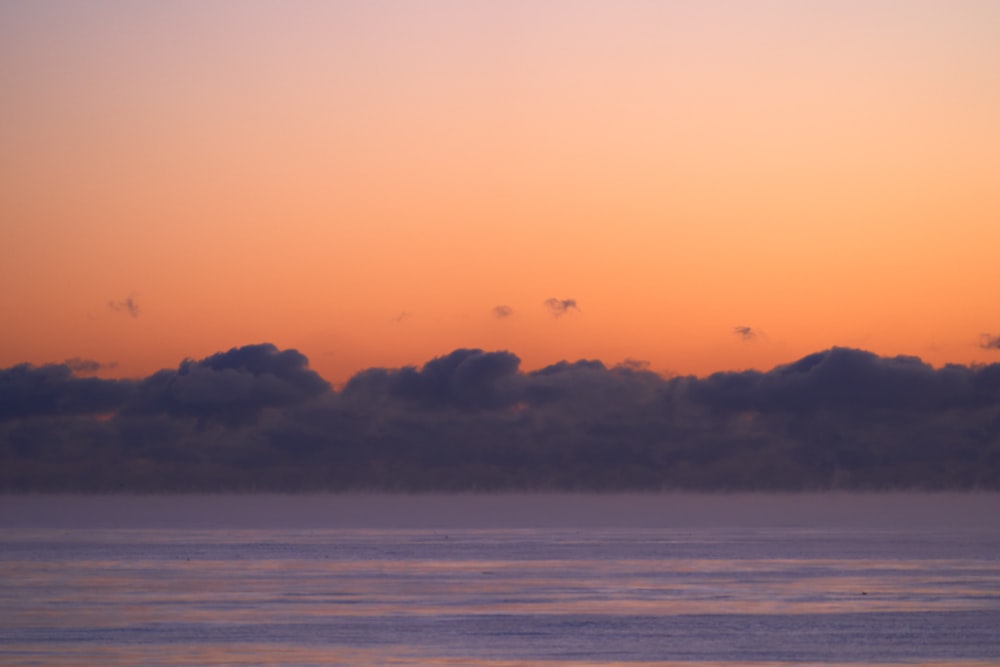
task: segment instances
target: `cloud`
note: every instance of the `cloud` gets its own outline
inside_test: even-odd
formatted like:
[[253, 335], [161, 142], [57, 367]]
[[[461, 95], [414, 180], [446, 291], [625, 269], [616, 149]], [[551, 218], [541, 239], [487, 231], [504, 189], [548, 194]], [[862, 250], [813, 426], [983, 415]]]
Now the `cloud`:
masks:
[[150, 376], [138, 384], [134, 401], [128, 407], [129, 414], [164, 414], [181, 417], [195, 417], [203, 423], [215, 421], [235, 425], [254, 422], [265, 409], [294, 406], [330, 390], [330, 385], [308, 367], [308, 359], [296, 350], [278, 350], [273, 344], [259, 344], [230, 349], [198, 361], [187, 359], [175, 370], [162, 370]]
[[397, 324], [401, 324], [405, 320], [411, 317], [411, 314], [405, 311], [402, 311], [397, 315], [390, 320], [391, 323]]
[[977, 371], [961, 366], [948, 366], [937, 371], [914, 356], [881, 357], [866, 351], [836, 347], [826, 351], [809, 355], [793, 363], [777, 367], [769, 372], [749, 371], [716, 373], [694, 384], [693, 394], [700, 401], [715, 408], [784, 412], [807, 412], [821, 410], [841, 410], [853, 414], [889, 409], [920, 411], [976, 407], [1000, 398], [992, 391], [978, 392], [976, 381]]
[[517, 373], [520, 361], [516, 356], [507, 352], [484, 352], [478, 349], [458, 349], [445, 356], [434, 358], [419, 369], [408, 367], [393, 370], [385, 369], [370, 369], [357, 374], [349, 380], [343, 391], [346, 396], [364, 396], [370, 400], [379, 397], [401, 400], [431, 408], [483, 409], [509, 405], [515, 400], [505, 389], [503, 382]]
[[0, 370], [0, 421], [41, 416], [100, 415], [116, 410], [125, 402], [131, 390], [131, 382], [94, 378], [81, 378], [74, 375], [71, 366], [64, 364], [55, 364], [36, 367], [26, 363], [9, 368]]
[[983, 333], [980, 337], [980, 341], [979, 346], [984, 349], [1000, 350], [1000, 335], [995, 336], [993, 335]]
[[104, 363], [93, 360], [77, 358], [76, 357], [63, 361], [63, 365], [67, 366], [75, 375], [92, 375], [103, 369], [109, 369], [117, 367], [117, 362]]
[[113, 300], [108, 302], [108, 307], [115, 312], [124, 313], [134, 318], [138, 317], [140, 313], [140, 308], [133, 295], [130, 295], [126, 298], [118, 301]]
[[620, 363], [616, 368], [622, 368], [634, 371], [649, 371], [651, 367], [650, 361], [644, 360], [639, 360], [628, 358]]
[[69, 364], [0, 368], [0, 491], [372, 490], [429, 491], [524, 489], [578, 490], [1000, 489], [1000, 364], [935, 368], [912, 356], [885, 357], [852, 348], [830, 348], [766, 371], [721, 372], [705, 377], [663, 377], [639, 362], [608, 367], [598, 359], [563, 361], [525, 372], [512, 352], [460, 348], [416, 366], [364, 369], [337, 392], [310, 369], [302, 353], [264, 344], [234, 348], [132, 381], [76, 376]]
[[758, 334], [752, 327], [746, 326], [735, 326], [733, 329], [733, 333], [740, 337], [741, 340], [745, 342], [752, 342], [757, 338]]
[[574, 309], [578, 310], [576, 299], [562, 299], [550, 298], [543, 301], [544, 305], [554, 317], [560, 317]]
[[505, 305], [498, 305], [492, 309], [492, 313], [495, 318], [500, 319], [511, 317], [514, 313], [513, 309], [509, 306]]

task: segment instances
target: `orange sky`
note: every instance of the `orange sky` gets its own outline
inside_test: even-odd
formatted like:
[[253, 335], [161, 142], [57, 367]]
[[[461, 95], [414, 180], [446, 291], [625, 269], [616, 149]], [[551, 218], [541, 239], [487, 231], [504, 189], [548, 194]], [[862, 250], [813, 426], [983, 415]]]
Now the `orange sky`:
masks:
[[[836, 344], [921, 357], [933, 363], [1000, 360], [1000, 351], [979, 348], [981, 333], [1000, 334], [1000, 308], [995, 293], [1000, 226], [1000, 3], [981, 1], [774, 2], [350, 2], [4, 3], [0, 16], [0, 366], [84, 358], [117, 364], [111, 375], [135, 376], [238, 345], [266, 341], [303, 351], [320, 373], [337, 384], [361, 367], [416, 364], [457, 347], [510, 349], [530, 368], [563, 359], [648, 360], [655, 370], [699, 374], [734, 368], [766, 368]], [[579, 307], [557, 318], [542, 305], [547, 298], [575, 299]], [[112, 306], [132, 297], [138, 315]], [[738, 325], [759, 333], [750, 341], [733, 332]], [[506, 319], [492, 315], [499, 304], [513, 309]]]

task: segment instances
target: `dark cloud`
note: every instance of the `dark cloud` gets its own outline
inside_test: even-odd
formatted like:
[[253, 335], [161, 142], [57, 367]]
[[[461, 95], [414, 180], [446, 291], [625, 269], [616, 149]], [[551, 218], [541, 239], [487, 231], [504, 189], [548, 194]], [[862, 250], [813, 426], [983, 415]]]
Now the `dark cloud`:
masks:
[[575, 362], [561, 361], [542, 368], [529, 374], [532, 377], [541, 377], [576, 371], [605, 371], [607, 367], [599, 360], [581, 360]]
[[725, 489], [1000, 489], [1000, 364], [935, 368], [914, 357], [884, 357], [857, 349], [831, 348], [766, 371], [720, 372], [707, 377], [662, 377], [640, 362], [608, 366], [597, 360], [563, 361], [525, 373], [511, 352], [460, 348], [417, 367], [367, 369], [353, 376], [338, 393], [311, 370], [302, 354], [264, 344], [236, 348], [134, 381], [77, 377], [68, 364], [37, 367], [22, 365], [0, 370], [0, 491], [367, 490], [418, 491], [528, 489], [596, 490]]
[[231, 349], [198, 361], [184, 360], [176, 370], [161, 370], [138, 384], [134, 401], [128, 407], [131, 414], [159, 414], [193, 417], [205, 422], [210, 421], [237, 424], [255, 421], [264, 409], [294, 406], [330, 390], [329, 384], [308, 367], [307, 358], [295, 350], [280, 351], [272, 344], [260, 344]]
[[517, 373], [520, 361], [516, 356], [507, 352], [484, 352], [478, 349], [458, 349], [447, 355], [430, 360], [420, 370], [410, 366], [395, 370], [370, 369], [354, 376], [343, 389], [346, 396], [388, 397], [432, 408], [480, 409], [508, 405], [513, 399], [505, 389], [503, 382]]
[[133, 295], [129, 295], [127, 298], [120, 300], [113, 300], [108, 302], [108, 307], [116, 312], [128, 314], [130, 316], [134, 318], [138, 317], [140, 313], [140, 308]]
[[64, 364], [56, 364], [37, 367], [26, 364], [0, 370], [0, 420], [41, 416], [101, 415], [118, 409], [128, 397], [131, 389], [131, 382], [76, 377], [71, 366]]
[[505, 305], [498, 305], [492, 309], [492, 315], [498, 319], [502, 319], [506, 318], [511, 317], [514, 313], [513, 309], [509, 306]]
[[554, 317], [560, 317], [574, 309], [578, 309], [577, 303], [575, 299], [564, 299], [548, 298], [543, 303], [544, 305]]
[[746, 326], [737, 326], [733, 327], [733, 331], [743, 342], [751, 342], [755, 340], [758, 334], [752, 327]]
[[1000, 350], [1000, 335], [995, 336], [990, 334], [982, 334], [980, 338], [980, 348], [985, 349]]
[[865, 411], [887, 409], [926, 410], [974, 407], [995, 398], [975, 391], [974, 382], [975, 371], [962, 366], [949, 366], [937, 371], [914, 356], [881, 357], [869, 352], [847, 348], [833, 348], [826, 351], [809, 355], [791, 364], [780, 366], [767, 373], [752, 371], [716, 373], [695, 384], [694, 395], [709, 406], [744, 410], [796, 412], [822, 410]]

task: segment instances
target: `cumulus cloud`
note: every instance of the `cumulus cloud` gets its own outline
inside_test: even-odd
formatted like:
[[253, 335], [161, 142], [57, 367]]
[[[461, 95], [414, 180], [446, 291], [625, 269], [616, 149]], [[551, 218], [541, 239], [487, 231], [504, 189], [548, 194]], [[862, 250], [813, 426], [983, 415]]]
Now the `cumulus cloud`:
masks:
[[259, 490], [439, 490], [560, 489], [564, 490], [1000, 488], [1000, 364], [935, 368], [912, 356], [885, 357], [852, 348], [831, 348], [766, 371], [721, 372], [705, 377], [662, 377], [640, 362], [607, 366], [598, 360], [563, 361], [523, 372], [516, 354], [460, 348], [416, 366], [359, 371], [338, 393], [314, 373], [301, 353], [263, 344], [235, 348], [133, 381], [78, 377], [68, 364], [0, 369], [0, 490], [98, 491]]
[[780, 366], [768, 372], [750, 371], [716, 373], [692, 385], [693, 395], [704, 404], [716, 408], [794, 413], [834, 410], [855, 414], [888, 409], [915, 411], [979, 407], [999, 398], [976, 381], [977, 371], [961, 366], [950, 366], [937, 370], [913, 356], [881, 357], [869, 352], [847, 348], [833, 348], [826, 351], [809, 355], [791, 364]]
[[737, 326], [733, 328], [733, 333], [737, 335], [743, 342], [751, 342], [757, 339], [758, 334], [752, 327], [746, 326]]
[[495, 318], [500, 319], [511, 317], [514, 313], [513, 309], [509, 306], [505, 305], [498, 305], [492, 309], [492, 313]]
[[516, 356], [507, 352], [484, 352], [478, 349], [460, 349], [427, 362], [422, 368], [408, 367], [397, 369], [370, 369], [353, 376], [344, 388], [344, 394], [349, 397], [358, 395], [372, 398], [380, 395], [384, 398], [397, 399], [432, 408], [451, 408], [468, 409], [493, 408], [510, 404], [515, 399], [504, 390], [503, 381], [517, 374], [520, 361]]
[[119, 408], [128, 397], [132, 387], [130, 382], [95, 378], [82, 378], [75, 376], [71, 367], [65, 364], [55, 364], [36, 367], [26, 363], [9, 368], [0, 370], [0, 421], [38, 416], [101, 415]]
[[553, 316], [558, 318], [572, 310], [578, 310], [578, 306], [575, 299], [565, 299], [549, 298], [544, 301], [543, 304]]
[[175, 370], [161, 370], [138, 384], [134, 400], [128, 407], [131, 414], [153, 414], [164, 413], [172, 416], [193, 417], [205, 422], [217, 421], [230, 424], [254, 422], [264, 409], [294, 406], [330, 390], [329, 384], [309, 368], [307, 358], [296, 350], [279, 350], [271, 343], [233, 348], [198, 361], [187, 359]]
[[138, 317], [140, 313], [140, 309], [138, 304], [133, 295], [129, 295], [127, 298], [119, 300], [112, 300], [108, 302], [108, 307], [113, 311], [126, 314], [134, 318]]
[[982, 349], [1000, 350], [1000, 335], [984, 334], [981, 335], [979, 344]]

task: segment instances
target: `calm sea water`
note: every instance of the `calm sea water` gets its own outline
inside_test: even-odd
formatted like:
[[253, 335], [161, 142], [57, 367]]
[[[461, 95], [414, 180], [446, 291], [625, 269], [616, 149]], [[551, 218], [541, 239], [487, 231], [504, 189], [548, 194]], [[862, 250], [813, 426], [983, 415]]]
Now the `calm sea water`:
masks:
[[0, 665], [457, 665], [671, 665], [695, 667], [726, 665], [1000, 665], [1000, 495], [430, 496], [0, 497]]

